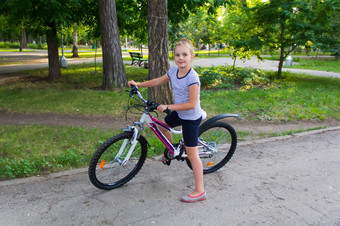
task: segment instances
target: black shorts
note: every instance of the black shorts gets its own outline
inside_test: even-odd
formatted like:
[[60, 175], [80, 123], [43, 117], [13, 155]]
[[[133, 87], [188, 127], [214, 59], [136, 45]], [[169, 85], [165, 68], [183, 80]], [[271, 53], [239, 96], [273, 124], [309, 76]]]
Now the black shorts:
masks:
[[198, 134], [199, 126], [202, 120], [202, 117], [196, 120], [186, 120], [180, 119], [177, 112], [173, 110], [170, 114], [165, 117], [165, 122], [172, 128], [182, 125], [182, 133], [184, 141], [185, 146], [190, 147], [196, 147], [198, 143]]

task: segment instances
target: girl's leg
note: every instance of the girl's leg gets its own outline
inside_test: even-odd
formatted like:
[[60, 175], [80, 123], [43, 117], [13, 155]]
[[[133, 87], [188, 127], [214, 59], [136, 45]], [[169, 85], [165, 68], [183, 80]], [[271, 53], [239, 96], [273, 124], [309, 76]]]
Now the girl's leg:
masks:
[[[181, 125], [181, 122], [179, 116], [178, 118], [178, 113], [176, 111], [172, 111], [169, 115], [166, 116], [162, 122], [168, 126], [171, 127], [175, 127]], [[171, 132], [161, 127], [159, 127], [161, 131], [169, 141], [169, 142], [173, 143], [173, 139], [172, 134]], [[167, 120], [168, 122], [168, 123], [166, 122]]]
[[186, 145], [185, 149], [186, 148], [188, 159], [190, 160], [193, 171], [194, 176], [195, 180], [195, 191], [190, 194], [192, 196], [197, 196], [201, 194], [205, 191], [204, 187], [203, 176], [203, 166], [198, 154], [198, 150], [197, 146], [195, 147], [187, 147]]
[[[171, 143], [173, 143], [173, 140], [172, 133], [169, 131], [160, 126], [159, 127], [159, 128], [161, 131], [169, 141]], [[161, 121], [168, 126], [166, 122], [164, 121], [166, 120]]]

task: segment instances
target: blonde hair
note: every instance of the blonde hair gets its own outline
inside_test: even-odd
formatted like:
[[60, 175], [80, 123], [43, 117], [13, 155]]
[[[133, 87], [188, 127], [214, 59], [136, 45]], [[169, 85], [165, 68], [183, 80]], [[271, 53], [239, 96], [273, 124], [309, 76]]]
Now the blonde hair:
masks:
[[177, 46], [187, 46], [185, 47], [189, 48], [191, 55], [194, 55], [194, 49], [190, 40], [186, 38], [182, 38], [175, 46], [175, 50]]

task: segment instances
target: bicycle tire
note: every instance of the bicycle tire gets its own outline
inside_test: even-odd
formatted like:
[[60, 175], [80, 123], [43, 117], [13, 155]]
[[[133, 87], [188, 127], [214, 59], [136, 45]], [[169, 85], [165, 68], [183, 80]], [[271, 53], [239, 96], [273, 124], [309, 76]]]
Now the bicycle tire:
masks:
[[[217, 146], [217, 153], [212, 154], [212, 157], [206, 158], [201, 158], [203, 166], [203, 173], [206, 174], [211, 173], [216, 171], [225, 165], [226, 165], [233, 155], [236, 149], [237, 143], [237, 136], [236, 132], [232, 126], [225, 122], [221, 121], [216, 122], [212, 123], [199, 128], [199, 139], [201, 139], [207, 143], [211, 142]], [[192, 169], [191, 163], [187, 157], [186, 162], [189, 168]], [[198, 146], [199, 152], [204, 148], [199, 146]]]
[[145, 161], [147, 154], [147, 142], [143, 136], [140, 137], [136, 146], [128, 162], [124, 167], [118, 162], [124, 160], [127, 152], [131, 144], [128, 142], [127, 146], [124, 150], [121, 156], [116, 158], [116, 156], [125, 139], [131, 140], [133, 133], [131, 132], [124, 132], [112, 137], [102, 144], [97, 150], [94, 154], [90, 162], [88, 172], [91, 183], [96, 187], [100, 189], [107, 190], [111, 190], [120, 187], [132, 179], [139, 171], [143, 165]]

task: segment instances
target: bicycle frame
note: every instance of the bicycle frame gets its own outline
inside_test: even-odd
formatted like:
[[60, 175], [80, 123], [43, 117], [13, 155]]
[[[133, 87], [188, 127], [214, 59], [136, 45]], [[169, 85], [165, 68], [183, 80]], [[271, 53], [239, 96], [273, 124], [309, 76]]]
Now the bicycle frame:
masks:
[[171, 143], [160, 130], [157, 126], [158, 125], [174, 134], [182, 134], [182, 130], [177, 130], [170, 128], [165, 124], [152, 116], [146, 112], [144, 112], [139, 122], [134, 122], [132, 127], [136, 129], [135, 125], [138, 125], [141, 129], [136, 138], [137, 139], [142, 131], [143, 131], [144, 127], [143, 126], [145, 122], [153, 132], [165, 146], [170, 152], [173, 156], [175, 156], [179, 155], [180, 147], [175, 148]]
[[[133, 131], [134, 134], [132, 139], [130, 141], [132, 145], [126, 157], [123, 162], [125, 165], [131, 155], [136, 143], [141, 133], [144, 129], [144, 123], [146, 123], [153, 132], [158, 138], [165, 146], [169, 150], [173, 157], [179, 156], [181, 148], [184, 142], [182, 137], [176, 149], [160, 130], [158, 127], [158, 125], [174, 134], [182, 134], [182, 130], [173, 129], [168, 127], [167, 125], [150, 115], [147, 110], [146, 110], [141, 117], [139, 122], [133, 122], [132, 126], [123, 130], [126, 131]], [[210, 146], [204, 142], [198, 139], [198, 143], [206, 150], [203, 152], [199, 152], [200, 157], [210, 156], [211, 154], [216, 152], [215, 148]], [[123, 150], [128, 142], [124, 142], [121, 148]], [[181, 157], [185, 158], [187, 156], [184, 152]], [[140, 128], [139, 131], [136, 127], [137, 124]], [[120, 153], [116, 156], [120, 157]]]

